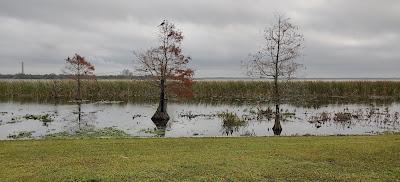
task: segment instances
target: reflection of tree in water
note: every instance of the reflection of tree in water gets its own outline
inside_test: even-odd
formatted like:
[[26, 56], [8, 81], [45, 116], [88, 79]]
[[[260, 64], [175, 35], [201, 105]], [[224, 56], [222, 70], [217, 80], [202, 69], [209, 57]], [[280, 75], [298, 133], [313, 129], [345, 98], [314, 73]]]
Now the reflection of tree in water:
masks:
[[263, 109], [259, 107], [258, 106], [257, 111], [251, 110], [249, 115], [246, 116], [248, 120], [265, 121], [263, 120], [271, 121], [272, 119], [274, 120], [274, 124], [272, 128], [274, 135], [280, 135], [282, 131], [281, 121], [283, 120], [284, 121], [289, 117], [291, 117], [291, 114], [286, 114], [289, 112], [287, 111], [284, 113], [278, 112], [281, 110], [280, 105], [276, 105], [275, 108], [276, 110], [274, 111], [269, 107], [265, 109]]
[[83, 111], [82, 110], [82, 103], [78, 102], [76, 103], [77, 107], [76, 111], [72, 112], [73, 116], [72, 115], [73, 119], [71, 120], [67, 119], [68, 122], [69, 120], [68, 124], [72, 124], [72, 126], [69, 126], [69, 131], [75, 133], [75, 132], [84, 130], [93, 129], [95, 128], [95, 122], [97, 118], [94, 112], [86, 113]]
[[[270, 107], [264, 109], [258, 106], [256, 110], [252, 108], [249, 110], [245, 109], [243, 114], [240, 116], [233, 112], [223, 112], [216, 115], [221, 118], [222, 122], [222, 131], [224, 135], [231, 135], [235, 132], [238, 132], [240, 128], [248, 125], [250, 121], [256, 121], [261, 122], [274, 120], [274, 125], [272, 129], [275, 135], [280, 135], [282, 131], [281, 121], [288, 121], [295, 114], [286, 112], [278, 113], [274, 112]], [[251, 135], [251, 132], [247, 132], [243, 135]], [[279, 110], [279, 105], [278, 108]]]
[[168, 126], [171, 123], [169, 122], [161, 122], [153, 121], [153, 122], [156, 126], [157, 127], [153, 129], [155, 130], [150, 132], [154, 134], [156, 135], [154, 136], [161, 137], [165, 137], [166, 130]]

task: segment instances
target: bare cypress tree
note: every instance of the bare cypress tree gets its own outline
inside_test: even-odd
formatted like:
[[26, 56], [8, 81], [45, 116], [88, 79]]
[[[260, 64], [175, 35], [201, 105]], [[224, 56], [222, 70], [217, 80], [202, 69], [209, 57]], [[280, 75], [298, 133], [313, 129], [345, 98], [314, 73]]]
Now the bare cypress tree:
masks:
[[[265, 45], [256, 53], [251, 55], [252, 59], [246, 63], [247, 70], [247, 74], [252, 77], [267, 78], [272, 78], [274, 83], [273, 94], [272, 92], [274, 102], [276, 107], [276, 120], [280, 121], [280, 114], [279, 107], [282, 90], [280, 82], [292, 80], [294, 74], [302, 65], [295, 62], [296, 59], [301, 55], [301, 51], [303, 47], [304, 37], [299, 31], [298, 27], [290, 22], [290, 19], [281, 14], [275, 16], [275, 21], [273, 25], [265, 29], [264, 34]], [[273, 129], [280, 132], [282, 129], [279, 124], [275, 124]]]
[[[144, 52], [135, 52], [137, 65], [136, 70], [138, 73], [142, 73], [146, 75], [150, 75], [152, 79], [156, 81], [160, 90], [159, 103], [157, 110], [151, 119], [159, 127], [165, 127], [166, 123], [170, 119], [166, 109], [167, 107], [167, 91], [170, 91], [175, 94], [181, 96], [186, 96], [190, 97], [192, 94], [192, 88], [191, 90], [192, 82], [193, 70], [187, 67], [187, 65], [191, 59], [190, 57], [183, 55], [181, 45], [184, 37], [182, 32], [176, 29], [174, 24], [164, 20], [159, 26], [159, 46], [148, 50]], [[167, 83], [168, 80], [171, 81]]]

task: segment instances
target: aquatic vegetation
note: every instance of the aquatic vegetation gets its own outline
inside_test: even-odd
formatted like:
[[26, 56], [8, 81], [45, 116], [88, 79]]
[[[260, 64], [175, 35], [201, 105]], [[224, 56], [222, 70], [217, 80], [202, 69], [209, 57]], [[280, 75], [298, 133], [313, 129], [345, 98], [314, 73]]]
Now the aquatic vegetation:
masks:
[[28, 114], [22, 117], [25, 119], [30, 120], [37, 120], [41, 121], [45, 123], [52, 122], [53, 120], [53, 118], [48, 114], [40, 115], [36, 115]]
[[148, 129], [142, 130], [142, 132], [155, 135], [155, 137], [164, 137], [166, 132], [166, 129], [164, 128], [159, 129], [155, 128], [153, 129]]
[[[400, 101], [400, 81], [293, 81], [283, 84], [285, 89], [282, 95], [282, 102], [304, 105], [311, 107], [317, 108], [327, 102], [339, 101], [349, 103], [353, 102], [390, 101]], [[194, 97], [190, 100], [213, 102], [217, 101], [232, 102], [270, 102], [273, 85], [272, 81], [194, 81], [193, 88]], [[87, 80], [83, 82], [81, 90], [83, 99], [95, 101], [107, 100], [130, 101], [157, 100], [159, 96], [158, 88], [151, 81], [139, 80]], [[25, 99], [47, 101], [60, 99], [66, 101], [73, 100], [76, 94], [76, 83], [72, 80], [62, 80], [57, 82], [57, 88], [55, 92], [53, 81], [47, 80], [2, 80], [0, 83], [0, 99], [11, 100]], [[184, 101], [188, 99], [171, 96], [169, 99], [180, 101]]]
[[20, 131], [20, 132], [12, 134], [11, 134], [6, 138], [13, 139], [27, 139], [32, 138], [32, 133], [33, 135], [34, 131]]
[[103, 100], [95, 102], [95, 104], [121, 104], [126, 102], [124, 101], [114, 101]]
[[[45, 135], [57, 132], [67, 131], [66, 136], [75, 135], [77, 130], [86, 131], [90, 129], [108, 127], [121, 128], [132, 136], [151, 137], [165, 134], [163, 130], [154, 131], [154, 123], [149, 119], [156, 105], [137, 103], [132, 103], [121, 105], [105, 105], [93, 103], [84, 104], [79, 118], [79, 107], [68, 103], [54, 104], [36, 104], [32, 103], [24, 104], [17, 102], [2, 102], [0, 106], [4, 112], [9, 113], [0, 117], [0, 129], [4, 134], [0, 136], [0, 140], [7, 139], [7, 135], [15, 131], [35, 131], [34, 136], [39, 139]], [[368, 105], [352, 104], [345, 105], [337, 104], [325, 106], [319, 109], [296, 107], [286, 104], [281, 106], [281, 114], [278, 119], [281, 124], [284, 136], [295, 134], [301, 135], [305, 134], [322, 135], [342, 134], [346, 135], [359, 134], [374, 134], [386, 131], [400, 131], [399, 109], [400, 104], [385, 105], [375, 104]], [[273, 136], [272, 130], [276, 120], [271, 104], [245, 105], [229, 105], [225, 104], [215, 105], [180, 103], [174, 103], [171, 108], [174, 114], [172, 119], [166, 127], [159, 127], [158, 129], [166, 128], [166, 137], [182, 137], [203, 136], [210, 137], [226, 135], [226, 131], [236, 136], [243, 135], [247, 131], [257, 136]], [[337, 121], [333, 120], [336, 113], [350, 113], [352, 118], [348, 121]], [[55, 120], [49, 123], [44, 123], [34, 119], [47, 113]], [[273, 117], [269, 120], [265, 118], [257, 119], [259, 113]], [[141, 131], [149, 127], [151, 131]], [[14, 118], [14, 123], [7, 123]], [[315, 129], [319, 127], [324, 127], [319, 130]]]
[[111, 127], [107, 127], [105, 128], [97, 129], [89, 128], [76, 131], [71, 133], [69, 132], [59, 132], [61, 133], [50, 134], [43, 137], [47, 139], [50, 138], [62, 139], [67, 138], [126, 138], [133, 137], [121, 130], [116, 129]]
[[353, 118], [352, 117], [351, 113], [341, 112], [335, 114], [333, 119], [334, 121], [343, 122], [349, 121]]
[[365, 108], [358, 108], [352, 110], [348, 108], [344, 108], [343, 111], [337, 112], [326, 112], [318, 113], [306, 119], [308, 122], [314, 124], [319, 129], [323, 124], [328, 123], [333, 123], [344, 126], [348, 128], [352, 125], [362, 122], [370, 124], [374, 123], [378, 126], [384, 127], [388, 127], [393, 129], [399, 126], [399, 117], [400, 113], [397, 111], [391, 113], [387, 107], [383, 109], [377, 108], [373, 104], [369, 107]]
[[326, 122], [330, 120], [331, 120], [331, 114], [326, 112], [321, 112], [323, 113], [320, 113], [315, 116], [311, 116], [311, 117], [308, 121], [308, 122], [313, 123], [317, 123]]
[[229, 132], [231, 135], [234, 131], [238, 131], [239, 128], [246, 125], [246, 120], [243, 118], [239, 117], [236, 113], [230, 112], [220, 112], [222, 113], [218, 113], [218, 117], [220, 117], [221, 118], [223, 123], [222, 127], [225, 129], [225, 132], [228, 136]]
[[132, 116], [133, 121], [134, 119], [142, 117], [142, 115], [140, 114], [136, 114]]
[[274, 112], [269, 106], [268, 108], [264, 110], [259, 108], [258, 109], [257, 113], [256, 111], [257, 116], [257, 120], [258, 119], [264, 118], [271, 119], [275, 113]]
[[179, 117], [184, 117], [189, 119], [193, 119], [199, 117], [212, 118], [217, 116], [217, 114], [195, 114], [190, 111], [189, 112], [185, 112], [179, 113]]

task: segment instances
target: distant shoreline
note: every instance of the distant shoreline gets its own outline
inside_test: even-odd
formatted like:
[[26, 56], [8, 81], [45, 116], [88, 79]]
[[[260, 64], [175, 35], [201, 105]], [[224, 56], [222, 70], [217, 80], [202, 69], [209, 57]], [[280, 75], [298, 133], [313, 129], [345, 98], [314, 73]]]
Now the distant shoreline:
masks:
[[[350, 78], [293, 78], [294, 81], [400, 81], [400, 77], [391, 77], [383, 78], [385, 77], [377, 78], [370, 78], [364, 77], [354, 78], [348, 77]], [[0, 80], [40, 80], [65, 79], [69, 79], [69, 75], [56, 75], [52, 74], [46, 75], [24, 75], [18, 74], [16, 75], [0, 75]], [[270, 78], [261, 78], [239, 77], [199, 77], [197, 78], [193, 78], [193, 80], [198, 81], [252, 81], [273, 80]], [[148, 80], [152, 78], [145, 76], [136, 76], [114, 75], [103, 75], [95, 77], [99, 80]]]
[[[360, 81], [364, 80], [369, 81], [385, 81], [389, 80], [396, 81], [400, 81], [400, 78], [293, 78], [294, 81]], [[238, 77], [239, 78], [220, 77], [205, 77], [203, 78], [194, 78], [194, 80], [199, 80], [199, 81], [203, 80], [207, 80], [212, 81], [212, 80], [219, 81], [217, 80], [224, 81], [254, 81], [267, 80], [271, 80], [273, 79], [263, 78], [245, 78], [247, 77], [242, 78]]]

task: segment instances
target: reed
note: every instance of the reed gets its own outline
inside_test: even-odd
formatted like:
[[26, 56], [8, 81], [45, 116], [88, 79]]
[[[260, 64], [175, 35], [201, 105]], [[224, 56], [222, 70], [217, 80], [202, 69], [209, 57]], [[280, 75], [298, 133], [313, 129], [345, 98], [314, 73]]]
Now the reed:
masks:
[[[400, 81], [294, 81], [283, 84], [282, 99], [287, 101], [299, 99], [334, 98], [351, 99], [383, 99], [400, 100]], [[243, 101], [264, 100], [268, 100], [272, 98], [273, 83], [269, 81], [196, 81], [193, 85], [193, 91], [195, 96], [190, 100], [239, 100]], [[74, 99], [76, 92], [76, 83], [72, 80], [2, 80], [0, 83], [0, 98], [8, 100], [21, 99], [51, 100], [55, 99], [70, 100]], [[82, 95], [84, 99], [91, 100], [120, 100], [125, 101], [148, 100], [156, 100], [158, 97], [158, 88], [153, 86], [149, 81], [133, 80], [89, 80], [82, 83]], [[170, 95], [170, 99], [177, 100], [183, 100]]]

